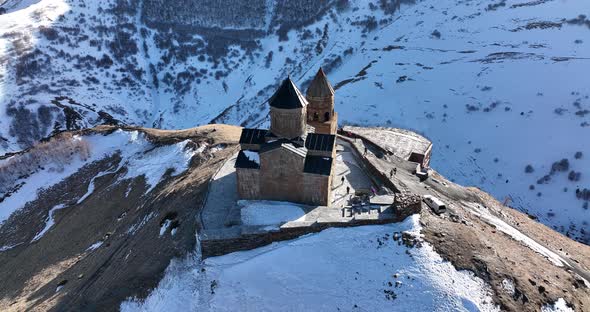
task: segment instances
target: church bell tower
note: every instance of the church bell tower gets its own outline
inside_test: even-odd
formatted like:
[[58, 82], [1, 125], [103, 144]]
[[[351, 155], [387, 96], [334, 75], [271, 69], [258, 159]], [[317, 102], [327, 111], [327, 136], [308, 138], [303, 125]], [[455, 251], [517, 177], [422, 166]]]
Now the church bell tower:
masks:
[[320, 68], [307, 90], [306, 94], [306, 98], [309, 104], [307, 108], [307, 123], [315, 128], [315, 133], [330, 134], [335, 134], [337, 129], [337, 114], [334, 109], [334, 96], [335, 92], [322, 68]]

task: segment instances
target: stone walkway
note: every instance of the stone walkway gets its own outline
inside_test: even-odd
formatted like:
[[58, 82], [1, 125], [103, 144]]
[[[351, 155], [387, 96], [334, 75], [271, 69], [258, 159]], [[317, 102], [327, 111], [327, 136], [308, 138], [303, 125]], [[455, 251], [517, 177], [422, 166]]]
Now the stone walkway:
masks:
[[[345, 144], [337, 143], [337, 153], [334, 171], [334, 176], [332, 182], [332, 198], [331, 205], [332, 207], [341, 208], [349, 205], [349, 200], [354, 194], [356, 190], [370, 190], [372, 184], [370, 179], [361, 168], [354, 156], [350, 147]], [[347, 195], [347, 187], [350, 187], [350, 193]], [[342, 177], [344, 177], [344, 181], [342, 181]]]
[[228, 159], [213, 178], [211, 182], [209, 192], [206, 203], [201, 214], [201, 219], [204, 230], [220, 229], [240, 224], [240, 213], [237, 204], [238, 199], [236, 174], [234, 166], [237, 154]]

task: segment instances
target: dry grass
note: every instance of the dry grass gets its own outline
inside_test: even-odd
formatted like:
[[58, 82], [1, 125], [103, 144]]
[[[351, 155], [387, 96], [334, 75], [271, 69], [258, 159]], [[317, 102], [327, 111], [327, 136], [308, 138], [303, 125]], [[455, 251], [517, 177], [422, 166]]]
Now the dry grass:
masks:
[[212, 124], [181, 130], [166, 130], [150, 128], [136, 127], [128, 126], [124, 127], [120, 127], [105, 125], [96, 127], [91, 129], [83, 130], [84, 132], [109, 133], [120, 128], [124, 130], [136, 130], [145, 133], [148, 139], [154, 143], [163, 144], [171, 144], [186, 140], [186, 139], [201, 140], [207, 140], [209, 144], [238, 144], [241, 133], [242, 127], [220, 124]]

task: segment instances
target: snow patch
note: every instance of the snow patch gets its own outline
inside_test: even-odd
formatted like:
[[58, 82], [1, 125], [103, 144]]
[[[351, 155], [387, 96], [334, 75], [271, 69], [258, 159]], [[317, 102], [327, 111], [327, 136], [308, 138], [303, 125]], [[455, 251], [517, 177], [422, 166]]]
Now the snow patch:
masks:
[[0, 248], [0, 252], [3, 252], [11, 249], [17, 246], [23, 244], [21, 243], [17, 243], [19, 244], [5, 246], [1, 246]]
[[515, 294], [515, 286], [512, 279], [503, 279], [502, 282], [502, 287], [508, 294], [513, 295]]
[[134, 234], [141, 228], [150, 220], [151, 220], [154, 215], [154, 212], [150, 212], [149, 214], [142, 219], [139, 223], [135, 224], [134, 224], [128, 229], [127, 234], [133, 235]]
[[246, 157], [251, 161], [255, 162], [256, 164], [260, 165], [260, 156], [258, 152], [251, 151], [247, 150], [244, 150], [243, 152]]
[[166, 219], [162, 224], [160, 228], [159, 235], [160, 237], [164, 234], [171, 224], [172, 222], [172, 220]]
[[155, 187], [162, 177], [169, 169], [173, 169], [172, 176], [182, 173], [187, 167], [191, 158], [196, 152], [186, 148], [187, 140], [179, 143], [150, 149], [146, 148], [147, 141], [143, 134], [138, 134], [136, 130], [132, 134], [129, 141], [131, 148], [128, 146], [123, 150], [126, 155], [127, 163], [124, 165], [129, 169], [123, 178], [133, 178], [141, 176], [145, 177], [148, 188], [146, 193], [150, 191]]
[[497, 229], [512, 237], [514, 239], [521, 242], [536, 252], [544, 256], [555, 265], [560, 267], [564, 265], [565, 261], [563, 261], [562, 257], [540, 244], [511, 226], [502, 220], [490, 213], [488, 209], [474, 204], [469, 204], [472, 208], [473, 212], [490, 224], [494, 225]]
[[143, 133], [136, 131], [128, 131], [118, 130], [108, 135], [73, 136], [72, 140], [82, 140], [88, 143], [90, 156], [86, 159], [75, 157], [73, 161], [66, 166], [50, 163], [44, 164], [43, 168], [21, 181], [23, 183], [22, 187], [0, 202], [0, 224], [7, 220], [12, 213], [23, 208], [28, 203], [37, 199], [38, 193], [55, 185], [78, 171], [84, 166], [93, 162], [118, 153], [122, 158], [121, 162], [117, 168], [100, 173], [90, 181], [87, 192], [76, 203], [81, 203], [93, 193], [95, 179], [118, 171], [121, 167], [127, 167], [127, 172], [118, 180], [129, 179], [144, 176], [148, 189], [146, 193], [152, 190], [168, 170], [172, 169], [172, 176], [180, 174], [187, 169], [191, 158], [197, 152], [186, 148], [188, 140], [171, 145], [161, 146], [156, 146], [148, 141]]
[[559, 298], [553, 305], [546, 305], [541, 308], [541, 312], [573, 312], [574, 310], [568, 306], [566, 302], [563, 298]]
[[98, 241], [87, 248], [86, 251], [92, 251], [97, 249], [102, 246], [103, 242], [104, 241]]
[[276, 225], [290, 221], [294, 221], [302, 218], [305, 214], [304, 210], [299, 205], [288, 202], [257, 200], [239, 200], [238, 204], [241, 208], [241, 220], [244, 225]]
[[51, 209], [48, 214], [46, 221], [45, 227], [33, 238], [31, 242], [37, 241], [38, 240], [53, 226], [55, 222], [54, 221], [53, 215], [57, 210], [65, 208], [65, 204], [59, 204]]

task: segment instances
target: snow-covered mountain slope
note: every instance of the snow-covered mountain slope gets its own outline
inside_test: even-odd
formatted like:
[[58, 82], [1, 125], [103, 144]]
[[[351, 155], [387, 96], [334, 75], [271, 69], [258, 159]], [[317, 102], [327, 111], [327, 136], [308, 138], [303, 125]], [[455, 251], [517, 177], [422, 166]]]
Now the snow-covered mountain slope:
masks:
[[0, 152], [19, 150], [56, 129], [76, 129], [96, 124], [118, 122], [168, 128], [184, 128], [211, 121], [254, 126], [266, 123], [267, 108], [264, 102], [272, 93], [277, 83], [289, 73], [303, 88], [321, 64], [336, 88], [336, 102], [341, 124], [350, 123], [404, 127], [417, 130], [434, 141], [432, 167], [459, 183], [478, 186], [502, 200], [580, 241], [589, 242], [588, 183], [590, 146], [584, 140], [590, 130], [590, 91], [586, 78], [589, 66], [590, 3], [582, 0], [568, 1], [555, 0], [441, 1], [247, 1], [236, 0], [214, 1], [198, 0], [176, 1], [172, 4], [154, 0], [66, 1], [8, 1], [1, 6], [7, 10], [0, 18]]
[[355, 55], [329, 77], [335, 81], [353, 80], [337, 90], [341, 121], [364, 124], [389, 125], [415, 129], [429, 137], [434, 143], [432, 166], [458, 183], [477, 186], [561, 231], [588, 243], [590, 239], [590, 213], [588, 209], [588, 176], [590, 145], [583, 138], [589, 135], [590, 89], [585, 78], [590, 67], [590, 46], [584, 41], [590, 33], [590, 23], [581, 14], [590, 10], [588, 2], [570, 2], [550, 1], [530, 3], [526, 7], [509, 1], [496, 6], [487, 6], [489, 2], [450, 2], [440, 1], [434, 4], [423, 2], [404, 10], [393, 24], [372, 35], [379, 39], [366, 42], [363, 55]]
[[458, 271], [448, 262], [443, 261], [427, 243], [419, 248], [410, 248], [401, 243], [401, 239], [393, 239], [393, 233], [405, 231], [419, 236], [419, 218], [416, 214], [399, 224], [338, 229], [330, 229], [291, 241], [276, 243], [263, 248], [206, 259], [198, 266], [178, 262], [172, 265], [156, 290], [143, 302], [129, 301], [122, 304], [121, 311], [160, 311], [164, 310], [187, 311], [275, 311], [280, 307], [292, 311], [499, 311], [492, 301], [490, 287], [470, 272]]

